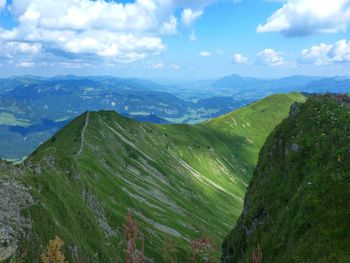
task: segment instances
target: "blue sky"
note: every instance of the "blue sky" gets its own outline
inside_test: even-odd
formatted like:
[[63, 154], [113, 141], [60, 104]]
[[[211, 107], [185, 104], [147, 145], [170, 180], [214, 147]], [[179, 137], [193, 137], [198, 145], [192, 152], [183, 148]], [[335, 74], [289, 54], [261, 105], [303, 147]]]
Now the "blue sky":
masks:
[[5, 76], [25, 74], [48, 75], [74, 74], [81, 75], [113, 75], [125, 77], [135, 77], [165, 79], [209, 79], [231, 74], [238, 74], [266, 78], [274, 78], [298, 74], [313, 75], [350, 75], [349, 65], [350, 57], [349, 27], [350, 21], [350, 0], [235, 0], [139, 0], [135, 1], [73, 0], [0, 0], [0, 75]]

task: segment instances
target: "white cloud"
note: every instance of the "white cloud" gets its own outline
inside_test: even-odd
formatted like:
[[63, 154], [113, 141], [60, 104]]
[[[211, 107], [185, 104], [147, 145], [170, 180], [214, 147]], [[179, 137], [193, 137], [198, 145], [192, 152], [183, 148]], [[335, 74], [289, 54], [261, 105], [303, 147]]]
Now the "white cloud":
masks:
[[315, 33], [337, 32], [346, 30], [350, 23], [350, 0], [289, 0], [284, 5], [270, 16], [265, 24], [260, 24], [257, 28], [257, 32], [280, 32], [286, 35], [295, 36], [309, 35]]
[[202, 16], [203, 12], [202, 10], [195, 11], [191, 10], [193, 9], [187, 8], [183, 10], [181, 16], [182, 21], [184, 24], [189, 26], [190, 25], [194, 23], [198, 18]]
[[[6, 56], [5, 51], [11, 50], [11, 54], [25, 53], [33, 57], [62, 59], [64, 61], [77, 58], [91, 62], [105, 61], [107, 63], [123, 63], [135, 61], [159, 54], [166, 49], [161, 37], [165, 34], [176, 34], [178, 19], [182, 19], [183, 23], [190, 25], [202, 14], [205, 7], [213, 2], [213, 0], [191, 0], [187, 1], [167, 0], [136, 0], [130, 3], [122, 3], [114, 1], [100, 0], [96, 1], [86, 0], [13, 0], [11, 7], [14, 19], [18, 21], [18, 25], [11, 29], [0, 28], [0, 56]], [[4, 6], [4, 0], [0, 0], [0, 5]]]
[[164, 34], [176, 34], [177, 30], [177, 18], [175, 16], [171, 16], [168, 21], [165, 21], [162, 26], [160, 30], [161, 33]]
[[6, 5], [6, 0], [0, 0], [0, 10], [2, 10]]
[[329, 57], [331, 58], [332, 62], [337, 63], [350, 62], [350, 41], [344, 40], [340, 40], [334, 44], [332, 49], [331, 49], [329, 53]]
[[233, 59], [234, 63], [239, 64], [246, 64], [248, 62], [248, 58], [239, 53], [235, 53]]
[[211, 52], [205, 51], [203, 51], [198, 54], [203, 57], [207, 57], [211, 56]]
[[301, 57], [299, 61], [304, 64], [325, 65], [341, 63], [350, 63], [350, 42], [344, 39], [339, 41], [334, 44], [326, 44], [322, 43], [318, 45], [313, 46], [308, 49], [304, 49], [302, 52]]
[[272, 49], [264, 49], [264, 50], [260, 52], [257, 56], [257, 62], [261, 64], [264, 64], [272, 66], [280, 66], [285, 64], [285, 62], [281, 52], [278, 52]]
[[308, 64], [309, 63], [317, 65], [324, 65], [329, 63], [329, 59], [328, 54], [331, 49], [332, 49], [332, 45], [329, 45], [322, 43], [320, 45], [316, 46], [316, 45], [302, 51], [302, 57], [300, 61], [300, 62]]
[[34, 43], [16, 42], [6, 42], [1, 44], [0, 51], [1, 51], [6, 54], [7, 57], [12, 57], [16, 55], [17, 54], [24, 55], [22, 54], [32, 55], [36, 54], [40, 52], [41, 52], [42, 46], [40, 43]]

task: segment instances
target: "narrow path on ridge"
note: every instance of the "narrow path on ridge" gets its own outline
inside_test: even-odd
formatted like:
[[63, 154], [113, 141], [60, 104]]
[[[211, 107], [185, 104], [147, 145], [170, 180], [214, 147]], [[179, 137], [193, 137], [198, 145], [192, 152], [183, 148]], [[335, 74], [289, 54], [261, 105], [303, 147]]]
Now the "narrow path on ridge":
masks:
[[81, 137], [81, 143], [80, 148], [78, 152], [75, 157], [75, 159], [79, 158], [82, 153], [84, 147], [85, 137], [85, 132], [87, 127], [89, 123], [89, 117], [90, 113], [88, 111], [86, 117], [86, 118], [84, 126], [82, 130]]

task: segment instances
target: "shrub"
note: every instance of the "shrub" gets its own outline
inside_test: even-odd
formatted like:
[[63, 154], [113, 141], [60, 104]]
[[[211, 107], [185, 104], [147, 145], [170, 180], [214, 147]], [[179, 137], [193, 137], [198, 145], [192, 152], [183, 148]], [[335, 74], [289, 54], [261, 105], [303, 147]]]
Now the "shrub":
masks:
[[64, 254], [63, 253], [61, 250], [64, 243], [57, 235], [54, 240], [50, 240], [46, 250], [41, 256], [41, 261], [44, 263], [66, 263]]
[[197, 240], [193, 240], [190, 242], [191, 246], [191, 257], [190, 262], [193, 263], [198, 263], [202, 262], [211, 263], [217, 262], [217, 260], [215, 260], [216, 246], [215, 242], [210, 238], [208, 238], [203, 236]]
[[138, 227], [137, 223], [133, 218], [129, 210], [127, 217], [127, 221], [125, 225], [124, 226], [124, 232], [126, 244], [125, 263], [142, 263], [144, 260], [144, 236], [142, 232], [141, 236], [141, 248], [139, 251], [137, 248], [138, 231]]
[[258, 246], [252, 253], [252, 263], [262, 263], [262, 259], [263, 255], [261, 249], [260, 250], [260, 245], [258, 245]]

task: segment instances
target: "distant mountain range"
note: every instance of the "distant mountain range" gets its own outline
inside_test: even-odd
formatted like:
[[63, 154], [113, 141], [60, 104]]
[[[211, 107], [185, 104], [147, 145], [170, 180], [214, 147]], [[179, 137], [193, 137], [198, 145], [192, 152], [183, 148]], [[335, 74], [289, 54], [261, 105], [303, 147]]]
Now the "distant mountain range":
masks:
[[293, 91], [313, 93], [318, 92], [350, 92], [350, 79], [341, 77], [325, 78], [318, 77], [296, 76], [274, 80], [265, 80], [232, 75], [216, 80], [207, 80], [191, 82], [165, 82], [157, 83], [152, 81], [134, 78], [125, 79], [106, 76], [91, 77], [61, 76], [47, 78], [32, 76], [23, 76], [0, 79], [0, 157], [8, 159], [20, 159], [28, 155], [41, 143], [49, 138], [68, 121], [88, 110], [115, 110], [121, 114], [144, 122], [161, 123], [199, 123], [211, 118], [216, 117], [275, 93], [287, 93]]

